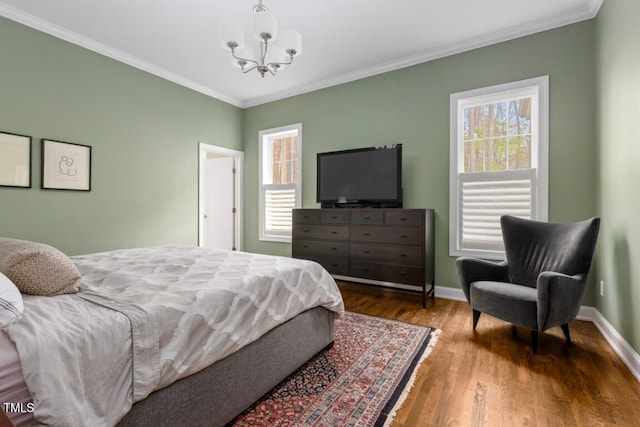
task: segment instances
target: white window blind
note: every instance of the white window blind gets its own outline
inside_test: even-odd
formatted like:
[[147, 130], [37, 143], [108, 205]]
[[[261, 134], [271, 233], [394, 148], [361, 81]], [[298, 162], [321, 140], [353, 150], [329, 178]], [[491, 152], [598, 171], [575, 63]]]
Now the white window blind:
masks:
[[504, 250], [499, 217], [507, 215], [542, 221], [547, 221], [548, 197], [548, 76], [452, 94], [450, 101], [451, 133], [450, 206], [450, 256], [472, 256], [498, 259], [503, 258]]
[[461, 213], [459, 217], [459, 246], [471, 250], [487, 251], [501, 254], [504, 249], [501, 232], [500, 221], [500, 215], [511, 215], [531, 219], [531, 213], [535, 211], [536, 188], [535, 169], [515, 171], [487, 173], [460, 173], [458, 179]]
[[265, 205], [265, 233], [272, 235], [290, 236], [292, 225], [292, 210], [296, 207], [297, 203], [296, 184], [268, 184], [263, 186]]

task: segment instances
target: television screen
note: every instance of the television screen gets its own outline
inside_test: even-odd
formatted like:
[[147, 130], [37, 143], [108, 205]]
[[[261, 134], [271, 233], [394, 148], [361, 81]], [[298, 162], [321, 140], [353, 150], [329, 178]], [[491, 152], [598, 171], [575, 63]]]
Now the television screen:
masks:
[[324, 205], [345, 203], [366, 205], [370, 203], [392, 203], [399, 204], [402, 200], [402, 143], [391, 146], [377, 147], [322, 153], [317, 154], [317, 201]]

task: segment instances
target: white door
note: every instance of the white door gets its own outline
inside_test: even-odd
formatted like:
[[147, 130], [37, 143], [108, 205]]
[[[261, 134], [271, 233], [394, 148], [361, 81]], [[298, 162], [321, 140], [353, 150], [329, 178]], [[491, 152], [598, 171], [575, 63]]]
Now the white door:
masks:
[[235, 240], [234, 231], [236, 227], [235, 196], [234, 157], [220, 157], [205, 159], [206, 177], [206, 187], [204, 217], [205, 230], [204, 235], [204, 246], [208, 248], [235, 250]]

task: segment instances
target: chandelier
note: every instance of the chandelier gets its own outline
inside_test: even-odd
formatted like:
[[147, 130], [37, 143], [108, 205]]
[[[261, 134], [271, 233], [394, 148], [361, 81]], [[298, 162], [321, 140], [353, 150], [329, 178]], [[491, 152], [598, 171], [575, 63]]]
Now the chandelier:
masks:
[[[280, 70], [293, 62], [293, 57], [301, 54], [301, 35], [298, 31], [290, 30], [284, 30], [278, 33], [277, 19], [260, 0], [258, 4], [253, 7], [253, 36], [259, 42], [260, 52], [259, 57], [254, 57], [252, 47], [244, 43], [244, 29], [237, 23], [224, 24], [221, 29], [222, 43], [224, 48], [230, 50], [233, 60], [233, 64], [239, 67], [245, 74], [255, 69], [264, 77], [267, 72], [274, 75]], [[278, 44], [273, 43], [278, 39]]]

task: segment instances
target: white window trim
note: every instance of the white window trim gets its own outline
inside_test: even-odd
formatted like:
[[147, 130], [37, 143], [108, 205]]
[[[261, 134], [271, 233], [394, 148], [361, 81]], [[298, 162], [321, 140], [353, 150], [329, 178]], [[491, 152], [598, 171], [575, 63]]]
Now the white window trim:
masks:
[[504, 252], [470, 250], [459, 247], [460, 219], [460, 190], [458, 172], [463, 166], [464, 158], [458, 156], [464, 139], [458, 125], [463, 118], [462, 113], [464, 108], [492, 102], [509, 96], [509, 92], [515, 92], [519, 93], [526, 88], [538, 91], [538, 108], [532, 114], [537, 114], [538, 126], [532, 130], [532, 134], [537, 132], [537, 138], [532, 136], [532, 142], [537, 141], [537, 156], [532, 158], [532, 166], [537, 169], [537, 182], [536, 189], [537, 197], [534, 201], [533, 219], [541, 221], [548, 221], [548, 207], [549, 183], [548, 176], [549, 142], [549, 75], [488, 87], [461, 92], [450, 95], [450, 162], [449, 251], [450, 256], [470, 256], [491, 259], [504, 259]]
[[264, 241], [290, 243], [292, 239], [290, 231], [286, 233], [266, 233], [265, 228], [265, 186], [263, 183], [263, 151], [264, 138], [279, 138], [284, 136], [288, 133], [294, 134], [297, 133], [298, 137], [298, 180], [297, 184], [290, 184], [295, 186], [296, 201], [295, 204], [296, 209], [301, 207], [302, 169], [302, 123], [259, 131], [258, 139], [259, 149], [259, 222], [259, 240]]

